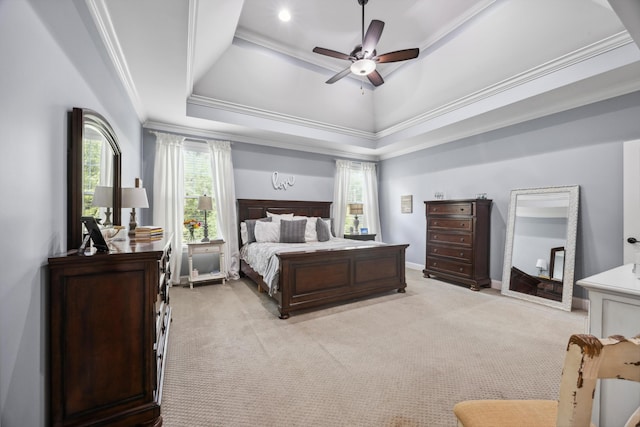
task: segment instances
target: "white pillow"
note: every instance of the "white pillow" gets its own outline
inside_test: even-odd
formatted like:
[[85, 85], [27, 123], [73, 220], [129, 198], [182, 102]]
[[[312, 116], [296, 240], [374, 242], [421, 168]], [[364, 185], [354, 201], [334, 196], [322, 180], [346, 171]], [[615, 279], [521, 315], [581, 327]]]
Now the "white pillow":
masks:
[[267, 217], [271, 217], [273, 222], [279, 223], [281, 219], [288, 220], [292, 220], [294, 216], [293, 213], [283, 214], [276, 214], [269, 212], [267, 212]]
[[294, 215], [293, 220], [306, 219], [307, 221], [305, 231], [305, 242], [317, 242], [318, 240], [316, 228], [316, 222], [318, 218], [317, 217], [295, 216]]
[[330, 233], [331, 239], [335, 238], [334, 232], [332, 227], [333, 223], [332, 219], [328, 218], [321, 218], [321, 220], [325, 222], [327, 224], [330, 231]]
[[256, 242], [262, 243], [267, 242], [271, 242], [276, 243], [280, 241], [280, 222], [273, 222], [273, 219], [272, 222], [257, 221], [255, 225], [255, 234]]

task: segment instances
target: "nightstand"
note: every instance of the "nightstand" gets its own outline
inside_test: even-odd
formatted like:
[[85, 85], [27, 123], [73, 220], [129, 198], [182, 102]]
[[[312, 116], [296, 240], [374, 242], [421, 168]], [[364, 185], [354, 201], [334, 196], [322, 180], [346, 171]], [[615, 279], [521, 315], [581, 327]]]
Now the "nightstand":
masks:
[[[193, 283], [210, 281], [220, 279], [222, 279], [222, 283], [225, 284], [227, 276], [226, 266], [224, 260], [225, 256], [224, 247], [225, 242], [221, 239], [216, 240], [212, 240], [209, 242], [199, 242], [187, 243], [188, 247], [188, 261], [189, 275], [188, 277], [190, 288], [193, 289]], [[193, 264], [193, 254], [202, 254], [219, 255], [219, 260], [220, 270], [206, 273], [198, 272], [194, 275]]]
[[357, 240], [366, 241], [374, 241], [376, 236], [376, 234], [344, 234], [344, 238], [347, 239]]

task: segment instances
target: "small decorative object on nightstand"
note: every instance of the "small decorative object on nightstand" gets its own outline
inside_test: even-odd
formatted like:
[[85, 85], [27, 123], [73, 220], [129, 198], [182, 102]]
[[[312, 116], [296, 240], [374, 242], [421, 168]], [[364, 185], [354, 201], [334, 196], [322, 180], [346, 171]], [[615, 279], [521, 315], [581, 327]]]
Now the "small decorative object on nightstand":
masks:
[[208, 232], [207, 217], [207, 211], [212, 210], [212, 198], [205, 194], [199, 197], [198, 202], [198, 210], [203, 210], [205, 215], [204, 226], [204, 238], [200, 241], [205, 242], [209, 242]]
[[538, 259], [536, 263], [536, 267], [540, 273], [537, 275], [542, 276], [542, 272], [547, 270], [547, 265], [546, 260], [542, 259]]
[[[208, 242], [188, 242], [188, 252], [189, 284], [191, 289], [193, 289], [193, 283], [211, 281], [221, 279], [224, 285], [227, 278], [227, 274], [225, 260], [224, 240], [220, 239], [216, 240], [211, 240]], [[214, 271], [207, 273], [199, 272], [193, 268], [193, 254], [208, 254], [213, 255], [218, 254], [220, 267], [219, 271]]]
[[358, 215], [362, 215], [363, 213], [363, 204], [361, 203], [350, 203], [352, 204], [348, 204], [348, 210], [350, 215], [354, 215], [355, 216], [353, 224], [354, 229], [356, 234], [358, 233], [359, 227], [359, 222]]

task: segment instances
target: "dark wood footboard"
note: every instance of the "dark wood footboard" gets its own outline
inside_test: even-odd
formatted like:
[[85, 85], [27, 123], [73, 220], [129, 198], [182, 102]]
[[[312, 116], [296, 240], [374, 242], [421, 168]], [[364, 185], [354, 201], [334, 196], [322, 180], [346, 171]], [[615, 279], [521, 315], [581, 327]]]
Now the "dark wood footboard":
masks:
[[387, 245], [372, 247], [331, 251], [288, 253], [280, 254], [280, 276], [279, 281], [281, 297], [279, 303], [280, 318], [287, 318], [290, 312], [371, 295], [392, 290], [404, 291], [406, 287], [405, 272], [405, 251], [408, 245]]

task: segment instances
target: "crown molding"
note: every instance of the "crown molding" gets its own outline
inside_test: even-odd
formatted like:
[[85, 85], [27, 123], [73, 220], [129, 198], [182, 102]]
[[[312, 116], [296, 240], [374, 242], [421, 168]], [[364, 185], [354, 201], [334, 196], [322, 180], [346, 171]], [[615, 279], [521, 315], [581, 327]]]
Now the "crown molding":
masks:
[[627, 31], [622, 31], [600, 41], [574, 51], [509, 78], [431, 110], [377, 132], [375, 135], [376, 139], [380, 139], [434, 119], [441, 116], [491, 97], [572, 66], [587, 60], [617, 49], [633, 42], [633, 40]]
[[153, 121], [148, 121], [143, 124], [143, 129], [167, 132], [178, 134], [194, 139], [205, 140], [213, 139], [218, 140], [225, 140], [272, 147], [333, 156], [338, 156], [344, 158], [371, 161], [379, 161], [377, 154], [367, 154], [363, 152], [347, 151], [329, 147], [325, 147], [318, 145], [309, 145], [273, 140], [266, 138], [212, 131], [185, 126]]
[[102, 40], [105, 48], [124, 87], [132, 103], [140, 122], [146, 121], [146, 113], [127, 64], [126, 58], [123, 52], [110, 16], [105, 0], [86, 0], [87, 7], [96, 27], [96, 29]]
[[191, 94], [193, 90], [194, 78], [195, 46], [196, 48], [197, 20], [199, 0], [189, 0], [188, 12], [187, 43], [187, 52], [186, 75], [186, 93]]
[[302, 126], [319, 130], [331, 132], [367, 140], [374, 143], [376, 138], [374, 133], [312, 120], [305, 119], [300, 117], [279, 113], [272, 111], [226, 101], [193, 94], [187, 98], [187, 103], [189, 104], [241, 114], [252, 116], [298, 126]]

